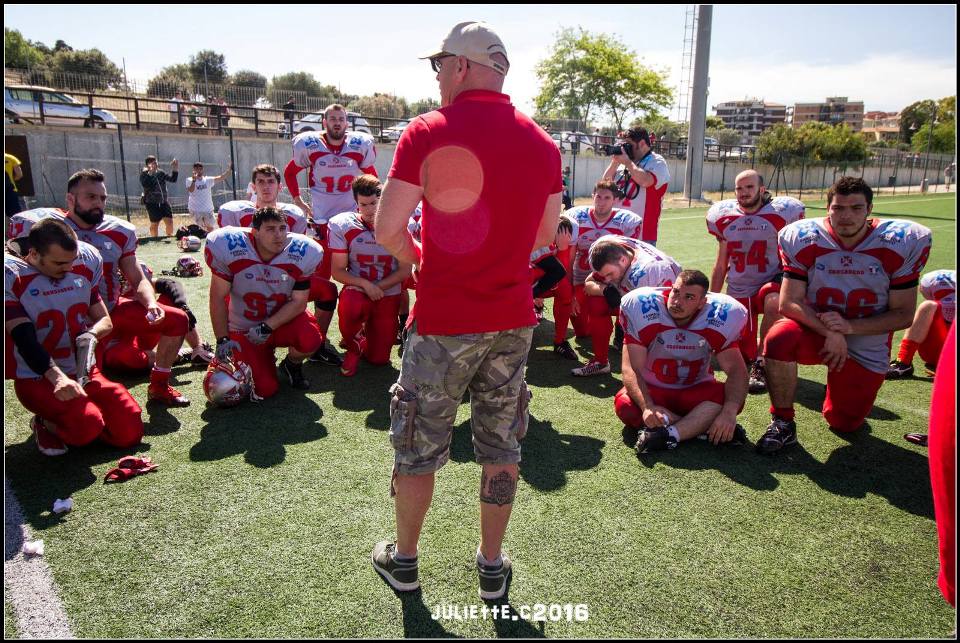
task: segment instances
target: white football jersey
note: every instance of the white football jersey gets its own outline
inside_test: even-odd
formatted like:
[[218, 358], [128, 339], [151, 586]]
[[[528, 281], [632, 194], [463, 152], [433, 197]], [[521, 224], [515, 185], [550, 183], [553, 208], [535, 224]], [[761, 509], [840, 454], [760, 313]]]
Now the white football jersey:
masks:
[[791, 197], [776, 197], [754, 214], [745, 214], [736, 199], [729, 199], [715, 203], [709, 210], [706, 216], [707, 230], [720, 241], [727, 243], [728, 263], [727, 278], [727, 293], [736, 298], [749, 298], [756, 294], [764, 285], [773, 281], [782, 270], [778, 248], [778, 234], [785, 226], [805, 218], [805, 207], [803, 203]]
[[663, 388], [681, 389], [714, 380], [710, 357], [737, 344], [748, 319], [747, 309], [727, 294], [709, 292], [703, 310], [685, 327], [678, 327], [669, 312], [667, 303], [671, 288], [644, 288], [631, 291], [623, 298], [620, 308], [620, 321], [625, 333], [625, 343], [643, 345], [648, 351], [646, 362], [640, 375], [646, 383]]
[[[828, 218], [799, 221], [785, 227], [778, 236], [785, 277], [803, 280], [807, 283], [806, 300], [818, 312], [836, 311], [848, 320], [869, 317], [887, 312], [890, 290], [907, 289], [916, 287], [930, 252], [931, 232], [925, 227], [909, 221], [871, 219], [866, 222], [871, 229], [855, 248], [846, 250], [834, 234]], [[890, 333], [877, 335], [846, 335], [848, 352], [860, 365], [874, 372], [885, 373], [888, 366]]]
[[[546, 256], [551, 255], [557, 255], [558, 248], [555, 240], [552, 244], [537, 249], [531, 254], [530, 263], [534, 263]], [[579, 237], [579, 224], [571, 217], [565, 214], [559, 215], [571, 225], [572, 229], [570, 244], [571, 249], [575, 248]]]
[[588, 276], [593, 272], [589, 262], [589, 248], [598, 238], [610, 234], [619, 235], [636, 239], [640, 236], [642, 225], [642, 218], [629, 210], [614, 208], [611, 217], [601, 225], [595, 218], [593, 206], [579, 206], [566, 211], [566, 215], [576, 222], [579, 231], [573, 263], [573, 282], [575, 286], [582, 285]]
[[292, 141], [294, 163], [299, 167], [309, 169], [308, 184], [310, 189], [313, 218], [316, 223], [326, 223], [337, 214], [354, 210], [356, 206], [352, 191], [353, 180], [375, 164], [376, 152], [374, 139], [367, 133], [350, 131], [345, 134], [344, 142], [339, 146], [329, 145], [324, 134], [312, 131], [299, 134]]
[[614, 284], [622, 294], [626, 294], [638, 288], [645, 287], [660, 287], [671, 286], [682, 269], [676, 261], [650, 244], [632, 238], [614, 235], [606, 235], [593, 244], [611, 237], [621, 245], [632, 250], [634, 254], [634, 258], [619, 282]]
[[[346, 253], [348, 258], [347, 269], [349, 274], [376, 283], [385, 279], [399, 269], [399, 262], [375, 240], [374, 228], [368, 227], [357, 212], [346, 212], [333, 217], [329, 222], [329, 239], [328, 250], [332, 253]], [[385, 296], [400, 295], [402, 284], [398, 283], [384, 291]]]
[[920, 292], [925, 299], [940, 302], [943, 316], [947, 323], [952, 323], [955, 318], [956, 302], [956, 270], [938, 270], [922, 276], [920, 283]]
[[308, 281], [322, 261], [323, 249], [319, 244], [305, 235], [288, 233], [288, 243], [280, 253], [269, 261], [264, 261], [258, 253], [253, 233], [249, 228], [225, 227], [212, 232], [206, 237], [205, 260], [215, 275], [231, 283], [229, 311], [229, 327], [231, 331], [245, 331], [270, 317], [291, 298], [296, 283]]
[[[218, 227], [251, 227], [254, 215], [258, 209], [253, 201], [235, 200], [223, 204], [218, 211]], [[288, 231], [297, 234], [308, 234], [308, 221], [301, 208], [295, 205], [286, 203], [277, 203], [275, 207], [286, 215]]]

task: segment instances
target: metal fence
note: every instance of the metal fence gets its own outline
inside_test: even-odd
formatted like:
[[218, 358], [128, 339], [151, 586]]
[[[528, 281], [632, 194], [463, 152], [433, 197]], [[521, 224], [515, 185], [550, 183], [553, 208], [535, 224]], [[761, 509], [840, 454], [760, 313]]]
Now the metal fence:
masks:
[[[290, 138], [292, 133], [321, 129], [320, 121], [298, 123], [306, 115], [319, 113], [321, 106], [314, 111], [252, 106], [233, 103], [214, 103], [203, 100], [179, 100], [89, 92], [71, 92], [69, 96], [79, 102], [68, 102], [62, 99], [50, 99], [51, 92], [33, 91], [33, 100], [5, 108], [5, 117], [8, 122], [45, 125], [52, 124], [107, 128], [113, 128], [120, 124], [139, 130], [200, 133], [223, 135], [230, 131], [239, 136], [261, 136]], [[349, 118], [355, 128], [368, 128], [370, 134], [383, 142], [393, 140], [383, 131], [407, 119], [365, 116], [366, 124], [360, 126], [354, 116]]]

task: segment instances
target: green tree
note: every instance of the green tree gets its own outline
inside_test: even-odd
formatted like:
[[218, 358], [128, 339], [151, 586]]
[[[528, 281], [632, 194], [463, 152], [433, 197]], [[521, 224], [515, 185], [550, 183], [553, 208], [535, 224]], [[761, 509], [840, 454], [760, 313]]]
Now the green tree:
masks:
[[64, 51], [73, 51], [75, 50], [64, 41], [59, 38], [55, 43], [53, 50], [53, 53]]
[[360, 112], [366, 116], [374, 116], [386, 118], [405, 118], [409, 113], [409, 107], [405, 99], [380, 93], [375, 93], [371, 96], [364, 96], [350, 102], [349, 106], [352, 111]]
[[939, 153], [954, 153], [956, 148], [956, 123], [954, 119], [946, 122], [937, 122], [933, 130], [933, 140], [930, 142], [930, 126], [929, 122], [920, 127], [914, 134], [910, 148], [917, 153], [924, 153], [928, 151], [928, 143], [930, 152]]
[[425, 98], [414, 102], [410, 106], [410, 113], [414, 115], [420, 115], [440, 108], [440, 102], [432, 98]]
[[17, 69], [26, 69], [40, 66], [45, 60], [44, 53], [24, 38], [19, 31], [4, 27], [4, 66]]
[[937, 119], [942, 122], [952, 121], [956, 121], [956, 95], [951, 96], [938, 100], [937, 113]]
[[718, 116], [708, 116], [706, 117], [706, 121], [705, 125], [706, 129], [712, 129], [717, 130], [724, 129], [726, 126], [722, 118]]
[[927, 99], [915, 102], [900, 112], [900, 134], [901, 140], [907, 143], [911, 143], [914, 135], [922, 126], [930, 122], [937, 107], [936, 102], [931, 99]]
[[708, 127], [705, 132], [705, 135], [716, 139], [720, 145], [731, 146], [740, 145], [742, 141], [741, 133], [736, 130], [724, 127]]
[[227, 68], [224, 55], [218, 53], [212, 50], [201, 50], [196, 54], [191, 56], [188, 65], [190, 69], [193, 80], [197, 83], [207, 82], [213, 84], [222, 84], [227, 82], [228, 76]]
[[865, 139], [844, 124], [833, 126], [827, 123], [817, 122], [808, 122], [796, 129], [790, 128], [783, 124], [779, 124], [765, 131], [758, 140], [757, 147], [760, 160], [766, 163], [782, 162], [787, 165], [799, 165], [803, 160], [839, 163], [849, 163], [861, 161], [866, 158], [867, 146]]
[[[104, 89], [121, 84], [123, 77], [122, 71], [104, 53], [97, 49], [81, 50], [74, 50], [66, 46], [56, 51], [50, 59], [48, 65], [49, 71], [66, 74], [64, 82], [70, 89], [91, 91]], [[83, 78], [75, 78], [72, 74], [83, 75]]]
[[538, 119], [545, 120], [559, 118], [574, 119], [584, 123], [589, 122], [595, 111], [609, 115], [621, 130], [628, 113], [640, 111], [650, 112], [659, 107], [668, 107], [672, 100], [672, 91], [666, 86], [664, 74], [647, 68], [640, 63], [635, 53], [616, 37], [604, 34], [593, 34], [581, 28], [577, 31], [569, 28], [560, 31], [548, 57], [537, 64], [536, 73], [541, 84], [540, 93], [534, 98]]
[[267, 88], [268, 81], [266, 77], [254, 71], [248, 70], [239, 70], [231, 75], [229, 81], [230, 84], [237, 87], [250, 87]]
[[[291, 72], [278, 76], [274, 76], [270, 82], [269, 89], [270, 93], [294, 91], [302, 92], [312, 96], [321, 95], [321, 84], [314, 78], [312, 74], [305, 72]], [[272, 99], [276, 103], [276, 99]]]
[[147, 95], [153, 97], [169, 98], [174, 96], [176, 89], [186, 93], [192, 93], [193, 82], [191, 71], [188, 65], [184, 64], [177, 64], [162, 69], [159, 74], [148, 81]]

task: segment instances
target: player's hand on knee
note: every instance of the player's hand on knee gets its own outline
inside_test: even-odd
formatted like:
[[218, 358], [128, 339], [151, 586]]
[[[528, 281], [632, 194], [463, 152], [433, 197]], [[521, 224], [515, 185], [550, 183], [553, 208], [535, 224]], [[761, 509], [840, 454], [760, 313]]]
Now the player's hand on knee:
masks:
[[843, 334], [843, 335], [850, 334], [852, 328], [849, 322], [838, 313], [834, 312], [827, 312], [819, 315], [820, 321], [832, 332]]
[[58, 401], [65, 402], [81, 397], [87, 397], [86, 393], [79, 383], [63, 374], [54, 384], [54, 396]]
[[164, 310], [158, 305], [155, 303], [147, 308], [146, 318], [149, 324], [154, 325], [161, 323], [165, 316]]
[[715, 419], [707, 432], [707, 435], [711, 444], [716, 445], [722, 444], [728, 442], [733, 438], [736, 421], [736, 416], [731, 417], [722, 411]]
[[657, 406], [649, 406], [643, 412], [643, 420], [645, 425], [649, 428], [658, 428], [670, 425], [668, 414], [665, 409]]
[[826, 337], [823, 348], [820, 353], [825, 363], [831, 371], [838, 371], [842, 369], [847, 358], [847, 345], [845, 337], [841, 334], [832, 330]]
[[264, 322], [250, 328], [246, 334], [246, 338], [252, 343], [256, 345], [262, 345], [268, 340], [273, 331], [273, 330], [269, 325]]

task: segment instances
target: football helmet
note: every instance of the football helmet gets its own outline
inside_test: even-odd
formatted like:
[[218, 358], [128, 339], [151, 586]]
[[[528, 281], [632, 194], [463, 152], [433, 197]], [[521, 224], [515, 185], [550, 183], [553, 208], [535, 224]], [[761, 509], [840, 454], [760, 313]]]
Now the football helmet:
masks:
[[202, 243], [198, 237], [191, 235], [180, 239], [178, 243], [181, 249], [186, 252], [195, 252], [200, 250]]
[[181, 257], [177, 262], [173, 271], [175, 276], [184, 277], [192, 277], [201, 276], [203, 272], [202, 266], [199, 261], [191, 257]]
[[252, 398], [253, 388], [253, 378], [251, 368], [245, 363], [237, 361], [222, 361], [215, 358], [210, 362], [203, 380], [203, 386], [205, 394], [208, 400], [219, 407], [231, 407], [237, 405], [245, 399]]

